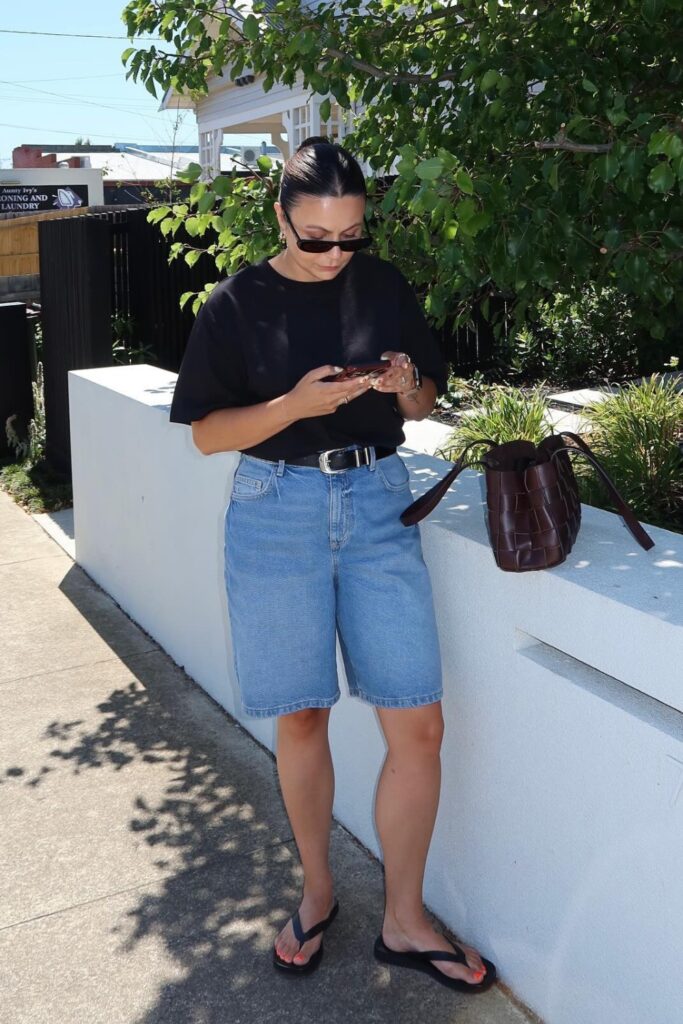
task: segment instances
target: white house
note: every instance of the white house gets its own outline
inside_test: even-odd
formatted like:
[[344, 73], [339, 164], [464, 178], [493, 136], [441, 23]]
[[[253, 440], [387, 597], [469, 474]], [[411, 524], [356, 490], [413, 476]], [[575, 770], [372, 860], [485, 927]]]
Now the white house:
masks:
[[[284, 159], [288, 158], [305, 138], [312, 135], [324, 135], [339, 141], [349, 133], [359, 106], [350, 111], [342, 111], [332, 96], [329, 121], [321, 120], [320, 107], [326, 98], [303, 86], [303, 76], [298, 75], [296, 84], [292, 87], [277, 83], [266, 93], [262, 84], [264, 76], [253, 74], [248, 68], [234, 81], [230, 79], [229, 68], [225, 68], [222, 75], [212, 75], [208, 81], [209, 93], [196, 101], [186, 94], [169, 88], [164, 95], [159, 110], [182, 108], [194, 109], [197, 120], [199, 140], [199, 162], [204, 170], [204, 177], [214, 177], [219, 166], [219, 153], [224, 134], [257, 134], [270, 137], [271, 144], [279, 149]], [[363, 166], [365, 174], [370, 169]]]

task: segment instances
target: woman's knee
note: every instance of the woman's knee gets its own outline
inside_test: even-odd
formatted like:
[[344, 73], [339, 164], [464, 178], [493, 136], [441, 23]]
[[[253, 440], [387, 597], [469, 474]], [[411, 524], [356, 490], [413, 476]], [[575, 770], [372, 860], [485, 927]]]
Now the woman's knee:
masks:
[[326, 733], [330, 712], [330, 708], [307, 708], [278, 717], [278, 729], [280, 733], [300, 739]]
[[404, 709], [392, 709], [388, 716], [385, 711], [381, 718], [386, 740], [391, 751], [400, 751], [402, 756], [414, 754], [420, 756], [438, 755], [441, 749], [444, 732], [444, 724], [440, 702], [418, 708]]

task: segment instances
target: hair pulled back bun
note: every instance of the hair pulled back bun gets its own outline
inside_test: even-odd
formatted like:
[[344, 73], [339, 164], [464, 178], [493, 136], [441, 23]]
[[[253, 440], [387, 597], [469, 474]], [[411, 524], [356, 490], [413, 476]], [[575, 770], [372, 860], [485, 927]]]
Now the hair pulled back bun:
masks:
[[287, 212], [293, 208], [301, 196], [326, 197], [340, 197], [348, 195], [367, 196], [364, 174], [351, 153], [340, 145], [320, 136], [311, 136], [302, 141], [295, 152], [284, 164], [278, 200]]

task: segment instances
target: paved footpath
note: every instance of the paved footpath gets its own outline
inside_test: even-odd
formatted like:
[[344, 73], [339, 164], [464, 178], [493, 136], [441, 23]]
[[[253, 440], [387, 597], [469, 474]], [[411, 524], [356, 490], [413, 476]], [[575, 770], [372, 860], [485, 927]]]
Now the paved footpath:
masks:
[[297, 904], [301, 881], [296, 851], [279, 793], [273, 758], [211, 700], [33, 519], [0, 490], [0, 1024], [296, 1024], [410, 1024], [524, 1024], [532, 1019], [499, 986], [479, 996], [459, 995], [421, 975], [377, 964], [371, 954], [383, 904], [381, 865], [338, 824], [333, 827], [332, 854], [341, 912], [325, 939], [325, 954], [320, 969], [307, 979], [282, 976], [271, 966], [271, 942]]

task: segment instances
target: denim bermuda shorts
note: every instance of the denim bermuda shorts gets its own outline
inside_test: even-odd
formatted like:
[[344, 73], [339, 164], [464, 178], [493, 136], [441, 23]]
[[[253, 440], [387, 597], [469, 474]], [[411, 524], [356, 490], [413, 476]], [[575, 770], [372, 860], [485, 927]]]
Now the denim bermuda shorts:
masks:
[[278, 716], [303, 709], [332, 707], [340, 697], [335, 641], [338, 636], [350, 694], [372, 705], [389, 708], [411, 708], [435, 702], [442, 697], [441, 661], [430, 579], [423, 557], [418, 526], [404, 527], [398, 517], [412, 500], [407, 467], [397, 452], [376, 461], [373, 450], [371, 463], [330, 475], [315, 467], [298, 466], [241, 455], [224, 519], [224, 570], [236, 674], [245, 714], [256, 717]]

